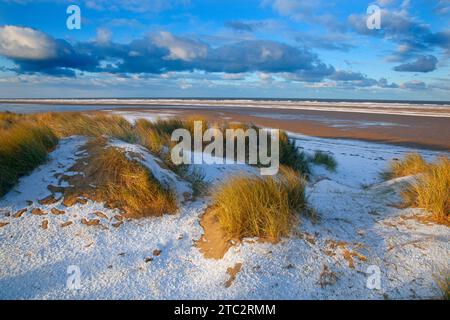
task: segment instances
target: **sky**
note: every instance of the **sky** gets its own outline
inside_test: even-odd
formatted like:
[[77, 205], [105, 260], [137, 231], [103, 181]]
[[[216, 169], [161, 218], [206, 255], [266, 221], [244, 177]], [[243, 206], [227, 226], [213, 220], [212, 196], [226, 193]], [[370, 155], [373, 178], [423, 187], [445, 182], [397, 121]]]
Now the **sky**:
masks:
[[[76, 1], [54, 0], [0, 0], [0, 98], [89, 97], [206, 97], [273, 98], [374, 99], [399, 100], [450, 100], [450, 0], [218, 0], [88, 0]], [[80, 28], [69, 28], [74, 17], [67, 9], [72, 4], [80, 8]]]

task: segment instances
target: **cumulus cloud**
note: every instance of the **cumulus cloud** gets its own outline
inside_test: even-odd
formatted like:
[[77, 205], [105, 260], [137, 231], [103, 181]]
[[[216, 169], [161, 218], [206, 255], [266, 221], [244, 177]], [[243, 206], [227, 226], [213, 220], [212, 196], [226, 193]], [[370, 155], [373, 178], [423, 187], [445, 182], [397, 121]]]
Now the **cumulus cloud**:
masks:
[[400, 87], [403, 89], [418, 90], [422, 90], [426, 89], [426, 85], [423, 81], [415, 80], [410, 80], [412, 81], [408, 81], [401, 84]]
[[399, 85], [395, 83], [388, 83], [387, 79], [383, 78], [381, 78], [378, 82], [378, 86], [382, 88], [390, 88], [392, 89], [399, 88]]
[[[104, 31], [99, 31], [96, 41], [82, 42], [71, 44], [63, 40], [55, 39], [41, 32], [26, 28], [14, 27], [15, 32], [20, 34], [35, 33], [46, 41], [41, 41], [34, 45], [34, 54], [20, 55], [19, 48], [12, 49], [12, 38], [4, 36], [0, 38], [0, 46], [3, 55], [11, 59], [18, 67], [16, 72], [31, 73], [29, 72], [55, 74], [72, 73], [76, 71], [105, 72], [121, 74], [132, 73], [149, 73], [158, 74], [174, 71], [195, 71], [234, 73], [257, 72], [276, 73], [287, 72], [294, 73], [298, 79], [306, 81], [319, 81], [334, 72], [334, 68], [324, 63], [313, 53], [309, 50], [274, 41], [247, 40], [215, 47], [189, 38], [176, 36], [166, 32], [151, 34], [143, 38], [134, 40], [127, 44], [119, 44], [111, 41], [109, 33]], [[48, 54], [48, 45], [52, 44], [52, 54]]]
[[168, 49], [170, 53], [164, 58], [171, 60], [178, 60], [191, 61], [198, 58], [204, 58], [207, 54], [208, 50], [208, 46], [204, 44], [197, 41], [192, 40], [175, 36], [168, 32], [161, 32], [153, 36], [153, 42], [156, 46], [160, 48], [164, 48]]
[[435, 7], [434, 8], [434, 12], [439, 15], [449, 15], [450, 13], [450, 0], [439, 0]]
[[367, 78], [366, 76], [361, 73], [357, 72], [347, 71], [342, 70], [338, 70], [329, 78], [331, 79], [341, 81], [348, 81], [363, 80]]
[[438, 60], [435, 56], [431, 55], [427, 55], [429, 56], [420, 56], [415, 60], [411, 62], [402, 64], [395, 67], [394, 68], [395, 71], [406, 72], [420, 72], [425, 73], [430, 72], [435, 70], [438, 62]]
[[0, 28], [0, 54], [9, 58], [16, 59], [28, 59], [41, 60], [54, 58], [57, 53], [57, 43], [50, 37], [44, 33], [30, 28], [25, 28], [13, 26], [4, 26]]
[[57, 76], [61, 75], [70, 76], [76, 75], [74, 69], [89, 71], [95, 68], [97, 64], [97, 60], [89, 54], [79, 52], [67, 42], [59, 39], [55, 39], [40, 31], [25, 27], [9, 26], [4, 26], [0, 28], [0, 54], [14, 61], [17, 65], [16, 72], [21, 73], [44, 73]]
[[[27, 28], [9, 26], [0, 28], [0, 54], [12, 60], [16, 66], [15, 71], [19, 74], [45, 74], [55, 76], [75, 76], [77, 72], [103, 73], [112, 74], [125, 78], [137, 75], [145, 77], [155, 75], [170, 75], [174, 73], [185, 73], [190, 78], [193, 73], [213, 74], [222, 73], [221, 80], [229, 80], [244, 79], [248, 73], [255, 73], [263, 83], [271, 80], [277, 74], [287, 80], [318, 84], [322, 82], [330, 83], [337, 87], [354, 88], [367, 88], [374, 87], [385, 88], [422, 89], [425, 85], [416, 81], [407, 82], [399, 86], [384, 79], [377, 80], [359, 72], [338, 70], [320, 60], [316, 54], [304, 47], [297, 47], [276, 41], [246, 40], [214, 47], [194, 39], [177, 36], [167, 32], [154, 33], [127, 43], [115, 43], [107, 30], [98, 30], [95, 41], [72, 43], [59, 39], [55, 39], [39, 31]], [[403, 70], [423, 70], [434, 68], [437, 60], [434, 56], [424, 56], [423, 58], [398, 67]], [[32, 53], [21, 53], [19, 49], [27, 46], [33, 48]], [[15, 36], [20, 34], [19, 41], [13, 41], [11, 35], [12, 29]], [[30, 34], [38, 36], [39, 40], [33, 39], [25, 41]]]
[[359, 72], [340, 70], [338, 70], [330, 76], [329, 79], [336, 81], [336, 87], [355, 88], [380, 87], [378, 88], [398, 88], [399, 86], [394, 83], [390, 83], [384, 78], [377, 80], [372, 78], [366, 77], [368, 76]]
[[381, 14], [381, 30], [369, 30], [366, 25], [366, 16], [362, 15], [351, 15], [348, 19], [349, 24], [353, 30], [360, 34], [370, 36], [383, 38], [387, 40], [392, 41], [398, 44], [398, 49], [390, 58], [391, 61], [401, 61], [406, 59], [410, 59], [425, 51], [430, 51], [437, 49], [450, 50], [450, 31], [433, 32], [429, 25], [422, 23], [415, 18], [409, 15], [407, 11], [403, 9], [399, 11], [382, 9]]
[[300, 49], [286, 44], [272, 41], [248, 40], [215, 48], [210, 51], [207, 57], [199, 62], [206, 71], [217, 72], [239, 73], [252, 71], [273, 72], [271, 73], [284, 72], [308, 72], [312, 74], [316, 72], [320, 72], [326, 65], [318, 59], [316, 55], [309, 51], [304, 49]]

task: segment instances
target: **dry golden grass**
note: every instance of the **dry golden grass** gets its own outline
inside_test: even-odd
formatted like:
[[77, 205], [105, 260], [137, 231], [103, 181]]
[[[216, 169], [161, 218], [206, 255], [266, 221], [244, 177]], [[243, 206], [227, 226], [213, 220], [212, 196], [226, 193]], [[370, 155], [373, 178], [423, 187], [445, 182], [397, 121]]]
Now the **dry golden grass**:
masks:
[[9, 114], [0, 114], [0, 197], [4, 195], [18, 180], [22, 176], [28, 173], [46, 160], [49, 150], [53, 148], [57, 143], [58, 139], [48, 127], [44, 125], [39, 125], [31, 121], [24, 117], [16, 116]]
[[22, 115], [10, 112], [0, 112], [0, 129], [7, 129], [11, 127], [14, 124], [23, 120], [24, 118], [24, 116]]
[[214, 210], [222, 230], [226, 232], [231, 238], [258, 237], [272, 241], [276, 241], [289, 233], [293, 224], [296, 220], [296, 214], [306, 209], [306, 203], [304, 190], [306, 181], [295, 171], [289, 168], [283, 168], [281, 174], [276, 177], [236, 177], [232, 178], [222, 185], [213, 195], [214, 205]]
[[89, 143], [86, 148], [89, 154], [88, 158], [80, 159], [73, 169], [84, 172], [85, 174], [66, 178], [74, 188], [68, 189], [65, 193], [65, 197], [74, 197], [83, 196], [99, 202], [105, 202], [111, 207], [121, 209], [126, 212], [127, 216], [136, 218], [148, 216], [158, 216], [173, 213], [177, 210], [177, 204], [176, 197], [172, 191], [165, 188], [155, 179], [150, 171], [137, 161], [128, 159], [123, 152], [113, 147], [105, 148], [106, 144], [104, 139], [101, 138]]
[[[143, 119], [137, 120], [133, 129], [138, 142], [152, 152], [158, 155], [170, 169], [183, 176], [186, 170], [186, 166], [176, 166], [172, 163], [169, 152], [162, 152], [177, 143], [171, 140], [171, 135], [174, 130], [180, 128], [187, 129], [193, 136], [194, 132], [194, 121], [200, 121], [202, 125], [201, 130], [203, 135], [206, 129], [211, 128], [219, 129], [225, 138], [227, 129], [241, 130], [253, 129], [258, 130], [259, 128], [251, 124], [235, 123], [230, 123], [223, 121], [211, 124], [201, 116], [193, 115], [184, 121], [178, 119], [158, 120], [153, 122]], [[304, 153], [299, 151], [294, 142], [290, 141], [285, 132], [280, 132], [280, 162], [281, 164], [292, 168], [302, 174], [306, 175], [309, 173], [308, 160]], [[248, 160], [249, 156], [249, 139], [245, 138], [246, 159]], [[224, 138], [224, 151], [226, 149], [226, 142]], [[204, 142], [204, 147], [210, 142]], [[237, 158], [235, 153], [232, 157]]]
[[34, 119], [39, 123], [47, 125], [60, 137], [65, 137], [75, 135], [81, 135], [93, 137], [99, 137], [104, 135], [130, 142], [136, 142], [136, 136], [132, 126], [127, 120], [122, 117], [105, 114], [99, 112], [95, 113], [90, 113], [84, 114], [76, 112], [62, 112], [60, 113], [47, 113], [34, 116]]
[[138, 142], [145, 147], [150, 151], [156, 154], [161, 154], [163, 147], [168, 145], [170, 142], [170, 136], [167, 134], [158, 132], [155, 128], [153, 123], [147, 120], [143, 119], [138, 119], [135, 124], [135, 131], [138, 138]]
[[390, 167], [387, 172], [385, 172], [382, 174], [385, 179], [389, 179], [413, 175], [423, 172], [427, 169], [428, 165], [421, 155], [417, 153], [411, 153], [406, 155], [404, 159], [400, 160], [393, 161], [390, 163]]
[[131, 142], [136, 140], [132, 125], [123, 118], [97, 113], [89, 114], [73, 113], [50, 113], [34, 115], [23, 115], [6, 112], [0, 114], [0, 196], [4, 195], [18, 180], [22, 176], [28, 173], [46, 160], [48, 152], [57, 144], [58, 138], [74, 135], [84, 135], [96, 137], [105, 135]]
[[[16, 149], [16, 154], [11, 153], [3, 159], [0, 170], [7, 173], [2, 174], [3, 179], [9, 183], [2, 182], [0, 192], [5, 193], [15, 183], [20, 176], [33, 169], [44, 161], [48, 151], [39, 146], [39, 138], [45, 146], [53, 147], [56, 143], [56, 137], [60, 138], [75, 135], [91, 136], [95, 138], [107, 136], [133, 143], [139, 143], [161, 158], [170, 169], [189, 180], [187, 166], [175, 166], [171, 161], [169, 149], [176, 143], [169, 139], [174, 129], [185, 128], [193, 134], [194, 130], [194, 121], [202, 121], [202, 132], [212, 126], [200, 116], [194, 115], [184, 121], [175, 119], [169, 120], [160, 120], [153, 122], [138, 120], [134, 126], [122, 117], [109, 115], [99, 112], [86, 113], [72, 112], [63, 112], [61, 113], [48, 113], [33, 115], [20, 115], [12, 113], [0, 113], [0, 138], [9, 142], [0, 146], [5, 154]], [[280, 143], [280, 163], [294, 169], [303, 174], [309, 173], [306, 156], [298, 150], [283, 132]], [[219, 128], [224, 134], [226, 129], [240, 129], [257, 128], [253, 126], [244, 124], [231, 124], [222, 122], [213, 126]], [[18, 124], [32, 126], [33, 130], [20, 130]], [[202, 186], [202, 180], [196, 177], [193, 182]], [[24, 144], [34, 145], [26, 147], [29, 152], [23, 152]], [[247, 153], [249, 140], [245, 139]]]
[[432, 213], [433, 220], [440, 223], [448, 224], [450, 221], [450, 159], [447, 157], [441, 157], [436, 162], [426, 165], [424, 170], [419, 174], [414, 182], [408, 184], [402, 194], [405, 204], [417, 207], [422, 208]]

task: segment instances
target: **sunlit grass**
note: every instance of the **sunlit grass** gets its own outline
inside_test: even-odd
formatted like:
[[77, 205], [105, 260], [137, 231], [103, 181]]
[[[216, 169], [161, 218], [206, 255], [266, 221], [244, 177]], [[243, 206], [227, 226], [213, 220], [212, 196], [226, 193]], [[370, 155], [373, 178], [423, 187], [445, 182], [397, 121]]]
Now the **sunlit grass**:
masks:
[[427, 169], [428, 165], [421, 155], [417, 153], [410, 153], [405, 156], [403, 160], [395, 160], [391, 161], [388, 171], [382, 173], [382, 175], [385, 179], [389, 179], [413, 175], [423, 172]]
[[[186, 165], [173, 165], [170, 155], [170, 149], [176, 142], [171, 140], [171, 134], [176, 129], [183, 128], [188, 130], [192, 135], [194, 131], [194, 121], [202, 121], [202, 134], [208, 128], [214, 127], [219, 129], [225, 138], [225, 129], [260, 129], [250, 124], [220, 122], [213, 124], [209, 123], [200, 116], [193, 115], [185, 120], [174, 119], [166, 120], [159, 120], [152, 122], [140, 119], [134, 124], [129, 123], [125, 118], [98, 112], [81, 113], [77, 112], [55, 112], [32, 115], [21, 115], [7, 112], [0, 114], [0, 138], [6, 141], [2, 146], [4, 156], [1, 163], [3, 174], [2, 190], [3, 194], [15, 184], [18, 178], [36, 167], [45, 160], [49, 147], [54, 147], [58, 138], [62, 138], [75, 135], [86, 136], [96, 138], [104, 136], [115, 138], [132, 143], [138, 143], [163, 160], [167, 167], [188, 180], [189, 171]], [[280, 164], [287, 166], [304, 175], [309, 175], [308, 160], [304, 153], [300, 151], [284, 132], [280, 132]], [[205, 188], [200, 175], [196, 175], [192, 182], [200, 189]], [[250, 141], [246, 137], [245, 142], [246, 160], [250, 149]], [[35, 147], [27, 147], [28, 152], [23, 152], [24, 144], [29, 144]], [[24, 129], [25, 122], [30, 129]], [[38, 143], [41, 138], [43, 147]], [[224, 151], [226, 146], [224, 138]]]
[[401, 193], [405, 203], [412, 206], [422, 208], [432, 213], [432, 216], [435, 221], [445, 223], [449, 223], [450, 215], [450, 159], [447, 157], [441, 157], [436, 162], [426, 165], [424, 169], [418, 175], [415, 181], [409, 183]]
[[222, 185], [213, 196], [214, 209], [222, 229], [231, 237], [237, 238], [252, 237], [258, 237], [275, 241], [284, 236], [288, 235], [300, 212], [306, 209], [305, 190], [305, 181], [295, 170], [288, 168], [283, 168], [281, 174], [276, 177], [265, 177], [253, 176], [233, 177]]
[[112, 207], [116, 207], [122, 209], [130, 216], [134, 217], [157, 216], [168, 213], [174, 213], [177, 209], [177, 203], [175, 194], [170, 190], [162, 186], [158, 180], [154, 177], [150, 170], [137, 161], [128, 159], [125, 154], [121, 150], [111, 147], [106, 147], [106, 143], [102, 138], [89, 143], [87, 147], [89, 155], [88, 159], [81, 159], [81, 163], [88, 163], [80, 166], [85, 175], [81, 176], [68, 177], [70, 184], [75, 186], [69, 191], [67, 196], [81, 196], [85, 194], [99, 202], [106, 202]]
[[46, 160], [49, 151], [57, 144], [58, 140], [52, 131], [46, 125], [37, 124], [27, 120], [2, 114], [1, 118], [0, 139], [0, 196], [2, 196], [7, 192], [15, 185], [20, 177], [27, 174]]

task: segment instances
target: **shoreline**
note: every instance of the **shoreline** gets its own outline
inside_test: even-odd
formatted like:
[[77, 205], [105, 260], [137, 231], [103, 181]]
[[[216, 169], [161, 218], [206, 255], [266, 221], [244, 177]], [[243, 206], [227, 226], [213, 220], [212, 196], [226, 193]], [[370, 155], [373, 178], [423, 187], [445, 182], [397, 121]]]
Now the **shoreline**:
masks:
[[438, 151], [450, 152], [450, 118], [436, 118], [398, 115], [364, 114], [338, 112], [295, 110], [266, 110], [262, 113], [260, 109], [237, 109], [209, 108], [208, 110], [201, 108], [191, 109], [159, 107], [161, 108], [126, 108], [102, 111], [128, 116], [134, 115], [143, 117], [148, 116], [156, 118], [159, 114], [165, 117], [176, 117], [187, 118], [197, 115], [213, 122], [219, 119], [235, 122], [248, 122], [257, 125], [272, 128], [276, 128], [294, 133], [322, 138], [358, 140]]
[[[160, 100], [152, 100], [155, 105], [139, 104], [133, 104], [136, 100], [127, 100], [128, 104], [118, 104], [106, 99], [99, 103], [95, 100], [96, 104], [90, 104], [88, 99], [87, 103], [79, 104], [79, 100], [71, 103], [57, 104], [64, 100], [40, 100], [40, 104], [20, 103], [10, 106], [0, 104], [0, 110], [22, 113], [65, 112], [107, 112], [122, 115], [128, 118], [134, 115], [154, 118], [175, 117], [188, 118], [195, 114], [213, 122], [219, 119], [235, 122], [247, 122], [263, 127], [280, 129], [294, 133], [321, 138], [358, 140], [371, 142], [438, 151], [450, 152], [450, 106], [440, 106], [429, 107], [418, 105], [408, 105], [406, 110], [404, 105], [396, 105], [389, 114], [383, 111], [390, 106], [383, 104], [379, 106], [356, 106], [365, 109], [363, 113], [353, 107], [354, 102], [338, 103], [328, 103], [326, 108], [303, 109], [298, 102], [280, 102], [274, 107], [267, 106], [267, 101], [234, 101], [234, 106], [227, 106], [230, 100], [216, 101], [212, 105], [210, 100], [197, 100], [198, 105], [192, 104], [193, 100], [186, 100], [181, 104], [175, 104], [180, 99], [164, 100], [168, 105], [162, 105]], [[352, 106], [346, 108], [343, 104]], [[151, 100], [145, 100], [146, 104]], [[434, 114], [437, 110], [440, 114]]]
[[0, 107], [10, 104], [16, 105], [45, 106], [45, 105], [54, 106], [105, 107], [114, 107], [114, 109], [127, 108], [136, 108], [143, 109], [154, 108], [177, 109], [209, 109], [213, 108], [228, 109], [243, 109], [278, 110], [314, 111], [329, 112], [358, 113], [369, 114], [417, 116], [424, 117], [445, 117], [450, 118], [450, 104], [445, 103], [439, 104], [413, 104], [405, 102], [392, 103], [376, 102], [355, 102], [349, 101], [345, 102], [309, 101], [289, 101], [261, 100], [233, 100], [225, 99], [221, 100], [175, 99], [78, 99], [44, 99], [14, 100], [0, 99]]

